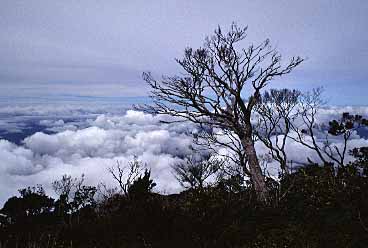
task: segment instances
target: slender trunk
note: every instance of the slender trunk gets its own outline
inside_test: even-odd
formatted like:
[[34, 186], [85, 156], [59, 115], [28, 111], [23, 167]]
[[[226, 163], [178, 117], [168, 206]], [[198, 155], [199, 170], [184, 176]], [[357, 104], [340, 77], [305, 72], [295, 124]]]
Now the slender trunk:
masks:
[[254, 143], [251, 137], [245, 137], [241, 139], [242, 145], [248, 158], [249, 170], [249, 171], [251, 175], [251, 180], [257, 195], [258, 200], [259, 200], [265, 204], [268, 200], [268, 192], [265, 181], [265, 177], [263, 176], [261, 168], [258, 159], [254, 145]]

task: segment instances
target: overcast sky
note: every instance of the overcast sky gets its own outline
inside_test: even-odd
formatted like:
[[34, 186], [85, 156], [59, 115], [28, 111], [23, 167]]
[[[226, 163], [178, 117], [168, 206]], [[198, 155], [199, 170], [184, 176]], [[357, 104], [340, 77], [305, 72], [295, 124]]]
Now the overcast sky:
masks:
[[249, 41], [258, 42], [267, 38], [281, 51], [285, 58], [296, 55], [308, 58], [306, 62], [292, 74], [276, 82], [275, 86], [295, 87], [305, 89], [318, 86], [324, 86], [331, 104], [368, 104], [366, 97], [368, 90], [368, 45], [368, 0], [312, 0], [306, 1], [292, 0], [286, 1], [282, 0], [198, 1], [200, 0], [170, 1], [136, 1], [121, 0], [99, 1], [87, 0], [67, 1], [0, 0], [0, 96], [13, 98], [47, 96], [60, 97], [73, 95], [115, 97], [142, 96], [147, 92], [141, 79], [141, 73], [148, 70], [158, 74], [175, 74], [180, 70], [174, 61], [175, 56], [180, 58], [186, 46], [199, 47], [206, 35], [211, 34], [215, 27], [219, 24], [226, 28], [234, 21], [241, 25], [248, 25]]

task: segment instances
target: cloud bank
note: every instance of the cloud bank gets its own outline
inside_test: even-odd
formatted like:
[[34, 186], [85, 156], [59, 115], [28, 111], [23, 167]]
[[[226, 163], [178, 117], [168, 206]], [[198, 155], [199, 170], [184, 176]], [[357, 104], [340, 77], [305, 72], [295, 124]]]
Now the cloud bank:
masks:
[[83, 172], [90, 184], [96, 184], [103, 181], [111, 185], [112, 179], [107, 170], [119, 160], [124, 165], [136, 155], [138, 159], [146, 163], [148, 167], [152, 169], [152, 174], [159, 186], [158, 190], [162, 191], [167, 190], [171, 192], [179, 190], [179, 186], [172, 177], [170, 165], [180, 160], [186, 155], [190, 153], [191, 137], [186, 134], [195, 127], [187, 124], [165, 124], [159, 123], [163, 118], [129, 110], [124, 116], [108, 115], [100, 115], [94, 119], [86, 119], [85, 128], [78, 129], [74, 126], [66, 124], [63, 120], [51, 121], [46, 119], [40, 122], [50, 127], [59, 128], [63, 131], [49, 134], [38, 132], [24, 139], [23, 145], [17, 145], [5, 140], [0, 140], [0, 185], [2, 189], [0, 193], [0, 203], [15, 192], [18, 188], [39, 183], [44, 185], [47, 191], [51, 193], [50, 183], [64, 174], [70, 174], [74, 176], [80, 176]]
[[[69, 174], [73, 176], [79, 176], [84, 173], [88, 183], [95, 185], [102, 181], [110, 185], [114, 185], [113, 179], [108, 172], [108, 168], [115, 165], [117, 160], [126, 165], [135, 155], [152, 170], [152, 176], [158, 185], [156, 190], [165, 193], [176, 192], [181, 190], [172, 173], [171, 166], [178, 162], [191, 153], [192, 139], [190, 135], [197, 127], [192, 123], [166, 123], [168, 117], [151, 115], [131, 110], [127, 110], [124, 114], [110, 113], [99, 114], [79, 120], [78, 124], [65, 120], [61, 117], [53, 118], [45, 118], [49, 116], [57, 116], [56, 112], [61, 111], [61, 108], [53, 111], [45, 109], [37, 111], [46, 113], [38, 122], [45, 126], [45, 130], [54, 130], [50, 133], [44, 132], [37, 132], [26, 137], [21, 144], [17, 145], [6, 140], [0, 140], [0, 205], [9, 197], [16, 194], [19, 188], [42, 183], [48, 193], [52, 195], [51, 182], [59, 178], [64, 174]], [[317, 160], [317, 156], [312, 151], [308, 150], [292, 141], [288, 141], [287, 148], [289, 159], [296, 161], [306, 160], [307, 157]], [[331, 108], [321, 111], [318, 121], [322, 123], [337, 117], [343, 112], [347, 111], [368, 115], [368, 108], [347, 108]], [[368, 140], [355, 133], [352, 137], [349, 148], [364, 146], [368, 146]], [[259, 155], [267, 153], [267, 149], [260, 143], [256, 143], [256, 148]], [[271, 172], [276, 174], [278, 169], [274, 162], [270, 164]], [[341, 145], [341, 139], [332, 140], [337, 146]], [[73, 115], [78, 116], [78, 112], [71, 111]], [[26, 110], [18, 109], [19, 113]], [[28, 111], [28, 115], [33, 113]]]

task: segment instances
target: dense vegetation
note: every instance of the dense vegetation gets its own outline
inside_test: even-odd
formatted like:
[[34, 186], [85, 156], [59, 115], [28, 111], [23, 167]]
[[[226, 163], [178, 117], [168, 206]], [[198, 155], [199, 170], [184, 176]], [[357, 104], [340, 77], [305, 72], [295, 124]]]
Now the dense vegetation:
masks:
[[[146, 170], [129, 185], [126, 193], [112, 193], [97, 201], [95, 195], [98, 188], [84, 185], [83, 180], [64, 176], [60, 181], [54, 182], [54, 188], [60, 192], [60, 198], [55, 201], [46, 195], [41, 186], [31, 187], [19, 191], [20, 196], [9, 198], [1, 211], [2, 217], [0, 230], [0, 247], [181, 247], [360, 247], [366, 247], [368, 240], [368, 147], [351, 150], [356, 160], [343, 166], [309, 164], [292, 173], [281, 175], [278, 182], [268, 177], [267, 182], [272, 200], [269, 205], [259, 204], [250, 183], [243, 183], [234, 176], [205, 187], [191, 187], [179, 194], [163, 195], [151, 192], [155, 184], [150, 177], [150, 172]], [[73, 195], [65, 190], [71, 189], [68, 185], [76, 186]]]

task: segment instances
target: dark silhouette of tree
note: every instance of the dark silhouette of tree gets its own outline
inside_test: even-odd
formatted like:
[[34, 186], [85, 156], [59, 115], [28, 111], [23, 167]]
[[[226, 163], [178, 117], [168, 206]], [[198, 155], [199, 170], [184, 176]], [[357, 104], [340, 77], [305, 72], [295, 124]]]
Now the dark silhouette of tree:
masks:
[[258, 45], [251, 45], [245, 49], [238, 48], [242, 41], [246, 38], [246, 28], [240, 28], [233, 23], [228, 33], [223, 33], [220, 27], [215, 30], [215, 34], [206, 40], [204, 47], [198, 49], [186, 48], [183, 60], [176, 60], [185, 73], [183, 76], [165, 77], [160, 81], [155, 80], [150, 73], [144, 73], [144, 79], [152, 89], [151, 96], [154, 104], [137, 107], [138, 109], [157, 114], [162, 114], [184, 118], [195, 123], [215, 127], [233, 132], [238, 138], [247, 157], [250, 176], [259, 200], [265, 202], [267, 201], [268, 193], [264, 178], [262, 174], [252, 137], [254, 133], [251, 121], [252, 114], [263, 89], [275, 78], [289, 73], [304, 60], [299, 57], [294, 58], [283, 66], [281, 62], [281, 56], [270, 44], [269, 39]]
[[353, 155], [356, 160], [353, 162], [351, 163], [355, 166], [361, 169], [363, 173], [363, 175], [368, 176], [368, 147], [362, 147], [358, 148], [355, 148], [350, 151], [350, 154]]
[[9, 199], [4, 205], [3, 209], [0, 211], [10, 217], [13, 220], [17, 220], [37, 216], [43, 214], [50, 213], [54, 203], [54, 200], [46, 195], [42, 185], [38, 185], [34, 187], [29, 187], [19, 190], [20, 197], [13, 197]]
[[76, 184], [77, 178], [72, 178], [72, 176], [64, 174], [60, 180], [55, 180], [52, 184], [52, 186], [56, 194], [57, 193], [60, 197], [62, 196], [66, 198], [66, 201], [69, 201], [69, 199], [71, 196], [73, 189], [74, 188]]
[[298, 113], [297, 111], [300, 100], [301, 92], [296, 90], [282, 89], [273, 89], [264, 92], [260, 97], [255, 107], [258, 119], [254, 128], [256, 137], [268, 148], [273, 159], [279, 163], [283, 172], [288, 173], [290, 169], [287, 167], [288, 163], [286, 147], [286, 143], [291, 130], [291, 126], [298, 117]]
[[60, 218], [63, 219], [68, 216], [68, 223], [71, 224], [72, 220], [72, 214], [76, 215], [78, 223], [80, 220], [80, 210], [87, 207], [94, 207], [96, 204], [95, 195], [97, 191], [97, 187], [85, 185], [84, 180], [85, 182], [84, 174], [79, 178], [74, 178], [69, 175], [63, 175], [61, 179], [57, 180], [52, 183], [53, 188], [56, 193], [59, 194], [59, 198], [55, 204], [55, 211]]
[[[223, 163], [221, 170], [226, 174], [231, 175], [238, 173], [243, 174], [248, 177], [251, 175], [249, 170], [247, 166], [248, 160], [247, 156], [239, 138], [233, 131], [224, 129], [219, 130], [214, 128], [208, 127], [208, 125], [205, 129], [203, 124], [198, 133], [193, 133], [194, 139], [194, 144], [197, 146], [193, 149], [202, 150], [207, 150], [216, 155], [223, 158], [228, 161], [232, 161], [234, 163]], [[219, 154], [219, 148], [226, 148], [228, 152]]]
[[152, 190], [156, 185], [151, 178], [151, 171], [147, 169], [145, 169], [144, 174], [135, 179], [135, 181], [129, 186], [128, 190], [128, 194], [129, 198], [137, 200], [138, 199], [144, 199]]
[[87, 186], [83, 185], [76, 191], [73, 200], [73, 205], [74, 209], [78, 209], [83, 208], [89, 205], [93, 207], [96, 203], [94, 197], [97, 190], [96, 187], [92, 186]]
[[[310, 92], [302, 94], [299, 98], [299, 103], [297, 109], [297, 119], [300, 121], [290, 121], [289, 124], [290, 129], [296, 133], [296, 137], [291, 135], [287, 137], [316, 152], [323, 164], [334, 163], [339, 166], [343, 167], [345, 164], [345, 159], [348, 152], [348, 144], [351, 138], [352, 133], [359, 128], [367, 125], [367, 120], [359, 115], [351, 115], [348, 113], [343, 113], [340, 119], [330, 121], [327, 131], [323, 130], [323, 128], [317, 121], [318, 112], [325, 104], [321, 96], [323, 91], [320, 87]], [[330, 139], [340, 137], [343, 141], [341, 147], [333, 143]]]
[[[296, 90], [282, 89], [273, 89], [266, 91], [260, 97], [255, 109], [258, 115], [255, 119], [257, 119], [257, 123], [254, 127], [254, 132], [259, 140], [268, 148], [273, 159], [279, 163], [281, 168], [284, 173], [289, 173], [293, 162], [305, 164], [305, 162], [295, 161], [289, 161], [287, 157], [286, 144], [288, 139], [296, 142], [316, 152], [323, 164], [334, 163], [339, 166], [344, 166], [346, 155], [348, 152], [348, 143], [353, 132], [361, 127], [366, 125], [366, 119], [359, 115], [351, 115], [348, 113], [343, 113], [340, 119], [330, 121], [327, 128], [317, 122], [317, 117], [319, 112], [325, 103], [322, 98], [322, 88], [317, 88], [310, 92], [302, 93]], [[342, 146], [335, 144], [330, 141], [337, 137], [342, 139]]]
[[70, 204], [71, 198], [72, 198], [72, 194], [76, 184], [77, 178], [73, 178], [72, 176], [64, 174], [60, 180], [55, 180], [52, 184], [53, 189], [55, 193], [59, 195], [59, 199], [56, 201], [55, 206], [56, 211], [57, 215], [63, 219], [71, 209], [72, 208]]
[[118, 187], [109, 187], [106, 183], [102, 182], [100, 182], [97, 186], [97, 190], [98, 200], [103, 202], [106, 201], [111, 198], [120, 193]]
[[136, 156], [134, 156], [133, 160], [128, 162], [128, 165], [124, 166], [118, 161], [117, 162], [116, 166], [109, 168], [109, 173], [113, 176], [114, 180], [119, 184], [120, 190], [123, 194], [128, 195], [128, 190], [129, 188], [136, 179], [140, 176], [143, 171], [144, 166], [141, 161], [140, 162]]
[[177, 163], [173, 165], [173, 169], [175, 177], [184, 188], [203, 188], [207, 179], [212, 176], [221, 168], [224, 163], [224, 161], [220, 159], [213, 156], [213, 154], [203, 155], [197, 158], [194, 153], [191, 157], [185, 158], [183, 162]]

